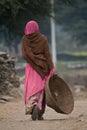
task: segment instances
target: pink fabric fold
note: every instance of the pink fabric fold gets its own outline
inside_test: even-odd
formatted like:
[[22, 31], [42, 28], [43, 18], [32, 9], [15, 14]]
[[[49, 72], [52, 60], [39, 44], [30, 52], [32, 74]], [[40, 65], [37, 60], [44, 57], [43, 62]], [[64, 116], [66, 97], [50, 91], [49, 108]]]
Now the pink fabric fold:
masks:
[[33, 21], [30, 21], [26, 24], [25, 29], [25, 35], [28, 35], [39, 31], [39, 27], [37, 22], [32, 20]]
[[29, 97], [35, 94], [43, 89], [44, 89], [46, 81], [53, 75], [55, 70], [53, 68], [50, 72], [49, 75], [45, 76], [45, 77], [43, 80], [41, 77], [32, 67], [30, 64], [26, 64], [25, 73], [24, 89], [24, 92], [25, 104], [29, 103], [28, 102]]

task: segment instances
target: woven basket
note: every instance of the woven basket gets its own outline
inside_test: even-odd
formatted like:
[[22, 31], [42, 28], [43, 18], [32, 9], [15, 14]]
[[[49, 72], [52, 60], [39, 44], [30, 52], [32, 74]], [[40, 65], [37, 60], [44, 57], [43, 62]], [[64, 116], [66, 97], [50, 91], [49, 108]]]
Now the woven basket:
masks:
[[73, 98], [72, 93], [68, 86], [62, 78], [61, 78], [57, 75], [53, 75], [49, 80], [45, 88], [46, 96], [46, 100], [47, 106], [48, 106], [55, 110], [56, 112], [64, 114], [68, 114], [71, 113], [74, 107], [74, 102]]

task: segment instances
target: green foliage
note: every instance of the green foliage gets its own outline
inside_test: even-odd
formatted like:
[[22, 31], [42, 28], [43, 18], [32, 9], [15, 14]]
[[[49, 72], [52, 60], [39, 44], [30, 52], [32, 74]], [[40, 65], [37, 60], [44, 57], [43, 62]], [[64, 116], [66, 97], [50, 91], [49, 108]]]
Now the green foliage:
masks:
[[77, 52], [79, 51], [72, 52], [66, 51], [68, 52], [63, 52], [63, 53], [75, 56], [87, 56], [87, 52], [85, 51], [81, 51]]
[[31, 0], [0, 0], [0, 25], [4, 24], [9, 30], [11, 32], [18, 35], [21, 35], [23, 31], [24, 26], [27, 21], [32, 19], [40, 21], [38, 20], [43, 19], [46, 17], [50, 15], [51, 9], [47, 7], [50, 7], [50, 1], [48, 0], [35, 0], [37, 1]]
[[[33, 19], [38, 21], [38, 22], [42, 24], [42, 21], [45, 21], [43, 20], [51, 15], [51, 7], [50, 0], [0, 0], [0, 26], [4, 25], [8, 30], [9, 34], [9, 36], [13, 38], [13, 36], [16, 37], [17, 35], [22, 36], [23, 34], [23, 30], [26, 23], [28, 21]], [[73, 38], [79, 42], [76, 42], [82, 45], [87, 43], [86, 40], [87, 42], [86, 36], [87, 38], [87, 18], [86, 14], [87, 10], [87, 0], [54, 0], [54, 7], [55, 15], [55, 19], [57, 23], [63, 26], [66, 31], [69, 31]], [[45, 27], [47, 27], [48, 29], [48, 27], [47, 23]]]

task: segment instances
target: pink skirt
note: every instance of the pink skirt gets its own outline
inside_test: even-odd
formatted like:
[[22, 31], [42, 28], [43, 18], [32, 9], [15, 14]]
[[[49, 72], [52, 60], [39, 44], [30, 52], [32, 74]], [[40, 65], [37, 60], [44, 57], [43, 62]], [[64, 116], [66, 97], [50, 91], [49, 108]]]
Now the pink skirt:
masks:
[[30, 64], [26, 64], [25, 73], [24, 89], [24, 96], [25, 102], [25, 106], [29, 105], [29, 101], [30, 97], [38, 93], [39, 92], [41, 92], [44, 88], [47, 81], [54, 73], [54, 69], [51, 70], [49, 74], [50, 75], [45, 76], [45, 77], [43, 80], [41, 77], [32, 67]]

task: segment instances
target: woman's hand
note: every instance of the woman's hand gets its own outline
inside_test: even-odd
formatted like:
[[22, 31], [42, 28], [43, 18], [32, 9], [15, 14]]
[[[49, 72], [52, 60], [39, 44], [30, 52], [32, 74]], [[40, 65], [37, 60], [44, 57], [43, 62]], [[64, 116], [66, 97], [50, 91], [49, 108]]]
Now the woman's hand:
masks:
[[51, 77], [55, 72], [55, 68], [53, 68], [52, 70], [51, 68], [50, 75]]

